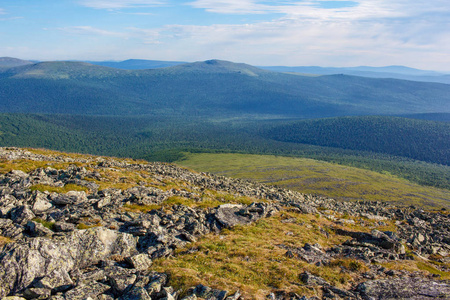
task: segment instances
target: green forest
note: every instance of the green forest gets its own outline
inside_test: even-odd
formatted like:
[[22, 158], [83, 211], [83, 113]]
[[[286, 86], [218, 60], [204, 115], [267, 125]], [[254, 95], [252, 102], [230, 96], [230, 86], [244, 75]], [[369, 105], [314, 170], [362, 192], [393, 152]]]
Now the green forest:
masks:
[[[310, 158], [392, 174], [420, 184], [450, 189], [450, 166], [443, 159], [441, 163], [421, 161], [417, 157], [426, 157], [431, 148], [434, 153], [442, 153], [442, 158], [449, 157], [448, 136], [448, 124], [443, 122], [421, 121], [400, 118], [360, 117], [300, 121], [272, 120], [226, 120], [180, 119], [150, 116], [130, 117], [16, 114], [0, 114], [0, 146], [12, 146], [45, 148], [73, 152], [115, 156], [169, 162], [182, 159], [185, 152], [197, 153], [202, 152], [226, 152], [301, 157]], [[297, 141], [293, 142], [274, 139], [273, 134], [280, 133], [283, 128], [291, 129], [305, 122], [309, 124], [315, 121], [317, 126], [310, 126], [309, 136], [319, 135], [345, 139], [348, 145], [358, 140], [357, 146], [366, 146], [354, 150], [337, 145], [316, 145]], [[365, 139], [351, 131], [359, 128], [355, 124], [378, 128], [382, 125], [385, 139], [392, 140], [395, 145], [388, 144], [374, 151], [369, 148], [373, 143], [368, 134]], [[409, 138], [414, 138], [417, 145], [425, 145], [434, 131], [437, 137], [442, 136], [445, 141], [437, 141], [425, 147], [416, 147], [414, 157], [407, 152], [392, 153], [391, 149], [402, 149]], [[409, 134], [414, 131], [414, 126], [423, 127], [421, 122], [426, 122], [430, 131], [416, 136]], [[398, 136], [397, 128], [400, 121], [407, 124], [408, 136]], [[327, 126], [331, 122], [344, 121], [340, 126], [347, 125], [348, 129], [334, 130], [339, 125]], [[293, 133], [287, 130], [286, 136]], [[443, 131], [437, 132], [440, 127]]]

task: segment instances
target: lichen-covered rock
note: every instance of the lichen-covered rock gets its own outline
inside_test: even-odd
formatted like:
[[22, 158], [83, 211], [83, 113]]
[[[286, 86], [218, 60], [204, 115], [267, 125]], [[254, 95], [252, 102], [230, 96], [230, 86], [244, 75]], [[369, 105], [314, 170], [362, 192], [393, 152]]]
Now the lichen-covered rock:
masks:
[[35, 215], [30, 208], [26, 205], [23, 205], [13, 209], [10, 213], [11, 215], [11, 219], [16, 223], [21, 225], [25, 225], [26, 223], [36, 217], [35, 216]]
[[53, 233], [53, 231], [47, 228], [42, 224], [34, 221], [30, 221], [26, 224], [26, 228], [32, 236], [42, 236], [40, 237], [47, 236], [51, 236]]
[[133, 287], [126, 293], [119, 298], [119, 300], [151, 300], [151, 298], [147, 292], [143, 287]]
[[450, 299], [450, 284], [443, 282], [439, 282], [424, 278], [418, 277], [404, 277], [399, 278], [369, 281], [359, 284], [355, 290], [357, 291], [363, 299], [416, 299], [430, 299], [434, 298], [441, 299]]
[[111, 286], [112, 286], [116, 295], [121, 295], [125, 292], [132, 287], [136, 280], [137, 276], [134, 274], [125, 274], [121, 275], [111, 276], [110, 279]]
[[110, 289], [110, 286], [97, 282], [92, 282], [85, 285], [79, 285], [73, 289], [70, 290], [65, 293], [64, 296], [66, 300], [81, 300], [86, 299], [90, 297], [94, 299], [99, 295], [104, 293], [105, 292]]
[[147, 254], [142, 253], [127, 258], [127, 260], [133, 267], [134, 268], [138, 270], [145, 270], [149, 269], [152, 264], [152, 261]]
[[70, 205], [82, 203], [87, 201], [88, 200], [85, 192], [83, 191], [70, 191], [65, 194], [58, 194], [54, 193], [51, 195], [52, 201], [54, 204], [59, 205]]
[[197, 285], [193, 291], [194, 294], [198, 297], [206, 299], [215, 300], [224, 300], [226, 297], [228, 292], [223, 290], [213, 289], [207, 286], [200, 284], [201, 285]]
[[72, 233], [65, 238], [58, 240], [50, 240], [43, 238], [36, 238], [27, 243], [7, 245], [0, 256], [0, 297], [3, 297], [12, 292], [17, 292], [29, 286], [35, 278], [48, 276], [56, 271], [68, 273], [75, 268], [83, 268], [95, 264], [111, 255], [115, 254], [129, 256], [137, 253], [136, 246], [136, 239], [132, 236], [125, 233], [121, 233], [100, 227], [83, 230], [79, 230]]
[[299, 275], [299, 279], [305, 284], [310, 285], [328, 285], [328, 283], [322, 278], [318, 276], [313, 275], [308, 272], [305, 271]]
[[39, 214], [44, 212], [50, 209], [53, 205], [48, 201], [47, 194], [41, 193], [43, 192], [36, 191], [36, 193], [34, 196], [34, 202], [31, 209], [35, 214]]
[[50, 289], [42, 288], [28, 288], [30, 289], [26, 289], [23, 294], [26, 299], [45, 299], [49, 298], [51, 294], [51, 290]]
[[64, 270], [56, 269], [49, 274], [42, 278], [37, 281], [34, 285], [34, 287], [39, 288], [44, 288], [49, 289], [55, 292], [59, 292], [64, 291], [70, 288], [74, 283], [71, 278], [69, 274]]

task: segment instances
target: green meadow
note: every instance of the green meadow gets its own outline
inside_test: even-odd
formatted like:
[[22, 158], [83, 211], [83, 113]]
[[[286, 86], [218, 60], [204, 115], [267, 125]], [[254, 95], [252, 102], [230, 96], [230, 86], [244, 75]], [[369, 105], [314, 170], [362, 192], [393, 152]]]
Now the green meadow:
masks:
[[449, 190], [420, 185], [392, 175], [386, 172], [382, 173], [320, 161], [304, 158], [298, 158], [264, 155], [257, 155], [226, 153], [187, 153], [185, 159], [176, 162], [176, 164], [201, 172], [209, 172], [220, 175], [245, 179], [289, 189], [304, 193], [324, 196], [340, 200], [353, 201], [359, 200], [386, 201], [402, 205], [415, 205], [430, 209], [450, 208], [450, 194]]

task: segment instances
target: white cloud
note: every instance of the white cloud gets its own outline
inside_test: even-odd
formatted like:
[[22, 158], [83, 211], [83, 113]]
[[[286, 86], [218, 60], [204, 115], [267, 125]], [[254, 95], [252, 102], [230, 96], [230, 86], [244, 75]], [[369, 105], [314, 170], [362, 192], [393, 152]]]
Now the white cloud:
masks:
[[[423, 68], [438, 68], [442, 65], [450, 66], [450, 58], [444, 55], [449, 49], [450, 34], [446, 28], [428, 21], [410, 20], [398, 17], [381, 21], [377, 19], [361, 19], [357, 18], [341, 20], [322, 18], [315, 19], [307, 18], [282, 18], [271, 21], [252, 24], [199, 26], [191, 25], [169, 25], [152, 32], [165, 47], [167, 52], [178, 51], [176, 59], [191, 61], [214, 57], [260, 65], [272, 65], [276, 64], [293, 65], [351, 66], [360, 65], [378, 65], [401, 64]], [[158, 48], [153, 48], [153, 51], [163, 51]]]
[[110, 31], [97, 28], [89, 26], [71, 26], [73, 27], [69, 27], [57, 28], [60, 30], [71, 34], [82, 35], [93, 35], [102, 36], [113, 37], [126, 38], [127, 36], [126, 34], [119, 32]]
[[[72, 39], [82, 43], [85, 57], [107, 53], [111, 59], [145, 58], [150, 59], [193, 61], [216, 58], [259, 65], [307, 65], [340, 66], [372, 65], [377, 66], [396, 64], [406, 65], [423, 69], [450, 70], [450, 23], [450, 2], [446, 0], [354, 0], [358, 5], [338, 8], [325, 8], [317, 0], [272, 2], [255, 0], [187, 0], [189, 5], [210, 12], [226, 14], [280, 14], [261, 17], [270, 21], [260, 21], [247, 24], [215, 24], [207, 26], [168, 23], [150, 28], [127, 27], [111, 30], [106, 25], [65, 27], [58, 29], [70, 34], [67, 43], [72, 43]], [[85, 6], [102, 9], [116, 9], [162, 5], [163, 1], [128, 0], [114, 1], [99, 0], [85, 1], [77, 0]]]
[[166, 0], [79, 0], [79, 3], [84, 6], [97, 9], [117, 9], [130, 8], [149, 7], [153, 7], [162, 5], [166, 4]]
[[200, 8], [204, 9], [209, 12], [227, 14], [261, 14], [273, 12], [276, 8], [275, 6], [271, 6], [263, 4], [260, 4], [253, 0], [221, 0], [217, 1], [213, 0], [197, 0], [188, 4], [196, 8]]
[[[435, 0], [431, 1], [427, 0], [360, 0], [340, 1], [328, 0], [324, 1], [318, 0], [294, 1], [275, 1], [271, 2], [267, 1], [249, 0], [197, 0], [187, 3], [196, 8], [204, 9], [209, 12], [224, 14], [261, 14], [278, 13], [293, 17], [298, 17], [318, 19], [347, 19], [378, 18], [401, 17], [426, 13], [442, 13], [450, 11], [450, 3], [446, 0]], [[336, 2], [338, 8], [327, 8], [322, 4], [325, 2]]]
[[0, 15], [5, 14], [6, 14], [6, 11], [4, 9], [0, 8]]

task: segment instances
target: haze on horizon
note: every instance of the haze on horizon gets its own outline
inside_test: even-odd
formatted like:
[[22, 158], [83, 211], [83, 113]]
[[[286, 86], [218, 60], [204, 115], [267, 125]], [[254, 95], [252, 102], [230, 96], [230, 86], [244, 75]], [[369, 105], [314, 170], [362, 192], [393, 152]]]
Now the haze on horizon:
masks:
[[198, 61], [214, 58], [257, 65], [312, 66], [337, 67], [402, 65], [425, 70], [450, 71], [450, 2], [446, 0], [382, 0], [320, 1], [316, 0], [294, 1], [222, 0], [218, 1], [206, 0], [53, 0], [41, 1], [19, 0], [2, 0], [0, 4], [0, 57], [9, 56], [24, 59], [47, 60], [124, 60], [132, 58], [157, 60]]

